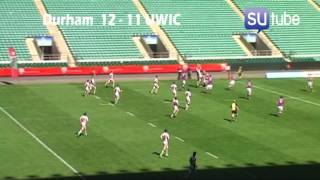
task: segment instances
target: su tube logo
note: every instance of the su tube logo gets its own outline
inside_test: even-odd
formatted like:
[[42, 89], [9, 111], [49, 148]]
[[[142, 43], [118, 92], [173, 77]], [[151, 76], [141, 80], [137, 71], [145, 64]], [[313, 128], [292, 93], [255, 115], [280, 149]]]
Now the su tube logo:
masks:
[[244, 25], [245, 23], [245, 28], [249, 30], [254, 30], [252, 29], [258, 30], [258, 33], [263, 30], [271, 28], [270, 27], [270, 21], [271, 19], [272, 26], [289, 26], [293, 25], [296, 26], [300, 24], [300, 19], [299, 15], [295, 15], [291, 16], [285, 11], [281, 14], [275, 14], [273, 11], [271, 14], [271, 18], [269, 12], [267, 8], [247, 8], [244, 10], [245, 18]]

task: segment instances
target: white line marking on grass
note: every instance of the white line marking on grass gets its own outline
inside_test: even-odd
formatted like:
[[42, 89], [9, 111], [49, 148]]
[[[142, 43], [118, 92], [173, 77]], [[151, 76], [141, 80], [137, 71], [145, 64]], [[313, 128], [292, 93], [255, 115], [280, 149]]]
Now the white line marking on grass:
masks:
[[211, 152], [206, 152], [206, 154], [216, 159], [220, 158], [219, 157], [210, 153]]
[[98, 99], [102, 99], [98, 96], [94, 95], [95, 98]]
[[114, 107], [114, 104], [110, 103], [107, 104]]
[[184, 140], [176, 136], [175, 137], [176, 139], [182, 142], [186, 142]]
[[100, 103], [101, 106], [104, 106], [109, 105], [109, 104]]
[[125, 112], [131, 116], [136, 116], [134, 114], [130, 112]]
[[53, 155], [66, 166], [74, 173], [80, 177], [81, 179], [85, 180], [85, 178], [74, 168], [67, 162], [55, 152], [50, 148], [43, 142], [34, 134], [30, 131], [15, 118], [4, 109], [1, 107], [0, 106], [0, 110], [5, 114], [17, 125], [23, 130], [27, 133], [35, 140], [40, 144], [48, 151]]
[[172, 102], [167, 101], [163, 101], [164, 104], [170, 104]]
[[152, 123], [148, 123], [148, 125], [150, 125], [152, 127], [158, 127]]
[[317, 103], [307, 100], [302, 99], [297, 97], [291, 96], [285, 93], [282, 93], [268, 89], [256, 86], [254, 86], [254, 88], [262, 90], [268, 92], [279, 95], [284, 95], [291, 99], [297, 100], [305, 103], [310, 104], [317, 106], [319, 106], [320, 108], [320, 104], [318, 103]]

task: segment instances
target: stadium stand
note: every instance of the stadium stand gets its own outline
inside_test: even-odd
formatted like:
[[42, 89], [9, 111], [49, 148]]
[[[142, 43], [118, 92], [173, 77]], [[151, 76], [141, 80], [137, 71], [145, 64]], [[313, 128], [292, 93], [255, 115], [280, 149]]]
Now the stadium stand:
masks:
[[238, 16], [233, 11], [229, 5], [224, 1], [202, 0], [200, 4], [198, 0], [163, 0], [159, 1], [147, 0], [141, 0], [150, 14], [174, 14], [178, 13], [182, 15], [177, 19], [181, 24], [180, 26], [168, 25], [162, 26], [171, 39], [182, 54], [188, 57], [196, 57], [237, 56], [241, 56], [245, 55], [241, 48], [234, 40], [232, 36], [233, 34], [237, 34], [242, 32], [246, 32], [243, 27], [243, 22], [240, 21]]
[[30, 37], [38, 35], [46, 35], [48, 34], [47, 30], [45, 26], [43, 26], [42, 19], [37, 10], [33, 1], [19, 0], [1, 0], [0, 10], [0, 14], [1, 18], [0, 25], [1, 26], [0, 31], [1, 36], [0, 39], [0, 61], [5, 61], [9, 60], [8, 53], [8, 47], [14, 47], [17, 55], [17, 60], [30, 61], [32, 59], [25, 42], [26, 37]]
[[268, 30], [264, 30], [271, 38], [276, 45], [283, 51], [288, 54], [295, 55], [315, 55], [320, 54], [320, 35], [319, 31], [320, 27], [320, 13], [315, 10], [307, 1], [296, 0], [278, 1], [253, 0], [247, 1], [239, 0], [235, 0], [236, 3], [243, 11], [245, 7], [264, 7], [268, 8], [270, 12], [273, 12], [280, 16], [285, 10], [288, 14], [292, 15], [296, 14], [300, 16], [300, 25], [296, 26], [273, 26]]
[[[64, 35], [67, 42], [75, 58], [79, 60], [84, 59], [88, 60], [93, 59], [140, 58], [141, 54], [131, 38], [135, 35], [139, 35], [152, 34], [152, 33], [149, 27], [143, 23], [138, 26], [128, 26], [128, 14], [132, 14], [134, 16], [139, 13], [131, 1], [118, 0], [98, 1], [76, 0], [63, 0], [57, 1], [47, 0], [43, 0], [49, 14], [56, 16], [66, 16], [67, 13], [71, 16], [80, 16], [93, 17], [95, 23], [91, 26], [59, 26]], [[102, 23], [103, 22], [101, 14], [116, 13], [115, 26], [103, 26]], [[120, 23], [120, 18], [124, 22]]]

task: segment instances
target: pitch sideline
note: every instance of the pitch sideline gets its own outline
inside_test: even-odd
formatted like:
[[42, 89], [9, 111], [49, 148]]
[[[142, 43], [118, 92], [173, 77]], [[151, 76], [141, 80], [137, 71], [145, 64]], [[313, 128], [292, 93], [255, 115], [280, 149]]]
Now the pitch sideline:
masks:
[[41, 145], [54, 156], [61, 162], [66, 166], [74, 173], [78, 176], [83, 180], [86, 180], [80, 173], [60, 156], [50, 148], [34, 134], [30, 131], [15, 118], [9, 113], [4, 109], [1, 107], [0, 106], [0, 110], [6, 115], [17, 125], [23, 130], [27, 133], [35, 140]]

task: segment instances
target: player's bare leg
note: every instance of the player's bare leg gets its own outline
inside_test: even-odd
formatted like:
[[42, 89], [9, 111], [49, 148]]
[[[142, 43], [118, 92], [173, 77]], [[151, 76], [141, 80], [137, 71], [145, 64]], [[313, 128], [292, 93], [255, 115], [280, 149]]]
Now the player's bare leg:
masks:
[[115, 96], [114, 103], [115, 104], [117, 104], [120, 98], [119, 96]]

